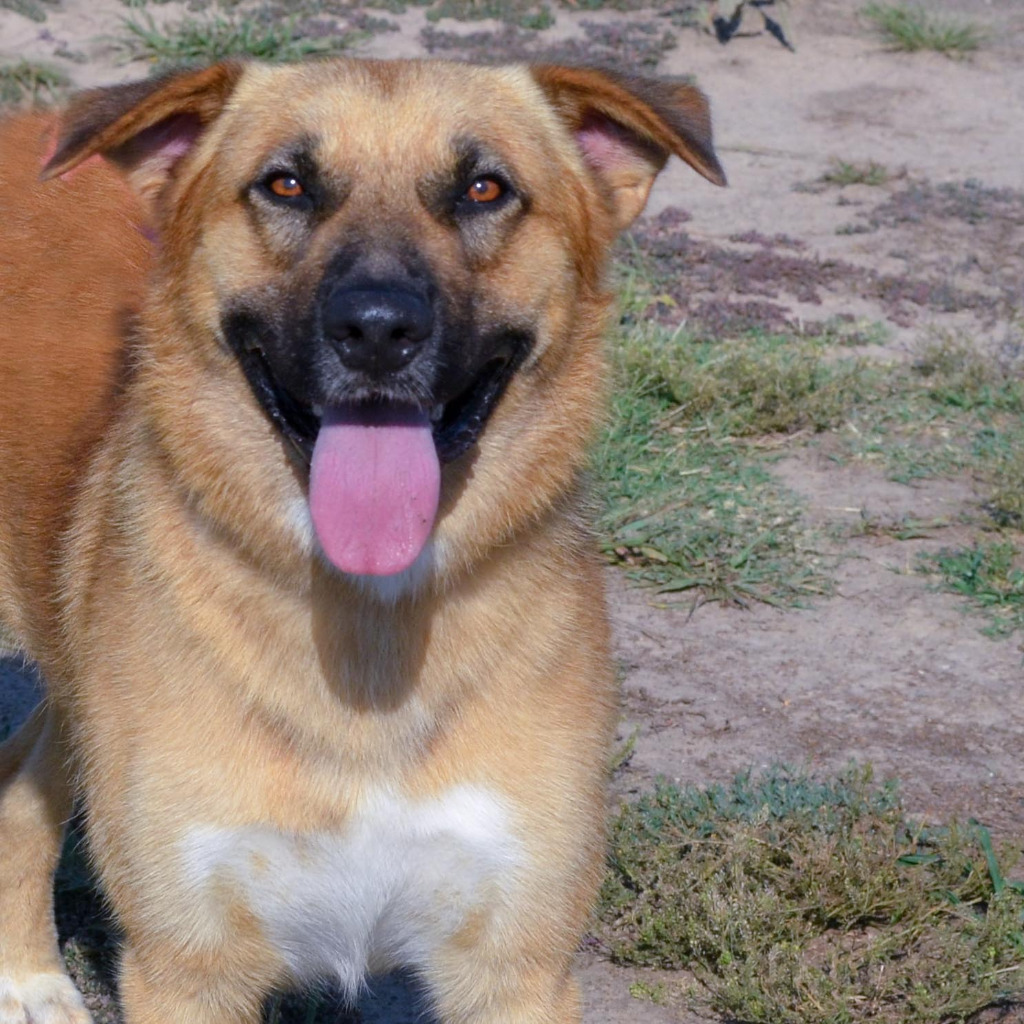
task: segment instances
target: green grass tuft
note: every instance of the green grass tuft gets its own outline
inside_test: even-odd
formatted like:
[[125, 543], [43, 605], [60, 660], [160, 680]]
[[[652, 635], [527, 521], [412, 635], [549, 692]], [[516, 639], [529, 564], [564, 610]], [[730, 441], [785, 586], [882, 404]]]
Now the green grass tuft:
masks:
[[842, 186], [860, 184], [877, 187], [886, 184], [892, 177], [891, 172], [884, 165], [872, 160], [862, 163], [846, 161], [835, 159], [820, 179], [823, 183]]
[[894, 49], [906, 52], [933, 51], [950, 56], [962, 56], [978, 49], [983, 41], [983, 33], [976, 25], [951, 19], [933, 13], [923, 6], [902, 4], [870, 3], [863, 9], [863, 13], [873, 24], [886, 43]]
[[894, 784], [875, 785], [869, 768], [851, 768], [836, 779], [821, 781], [777, 767], [760, 776], [742, 775], [729, 786], [702, 790], [663, 785], [637, 802], [624, 806], [612, 825], [610, 871], [601, 898], [602, 935], [616, 961], [634, 965], [693, 971], [700, 988], [687, 996], [732, 1019], [769, 1024], [839, 1024], [868, 1019], [891, 1024], [932, 1024], [960, 1019], [1024, 989], [1024, 884], [1009, 882], [986, 830], [974, 823], [927, 830], [907, 822]]
[[160, 26], [147, 11], [138, 18], [125, 18], [122, 45], [129, 58], [149, 60], [159, 68], [218, 60], [230, 57], [248, 57], [270, 61], [293, 61], [314, 55], [336, 52], [351, 44], [353, 38], [346, 36], [312, 39], [301, 37], [297, 32], [295, 18], [272, 22], [265, 22], [252, 16], [211, 14], [200, 18], [187, 17], [178, 22]]
[[1010, 542], [999, 541], [961, 549], [944, 549], [936, 554], [921, 555], [918, 565], [920, 570], [938, 578], [942, 588], [966, 598], [971, 608], [983, 615], [988, 623], [982, 632], [993, 637], [1005, 637], [1024, 629], [1024, 561], [1018, 548]]
[[46, 103], [58, 100], [69, 83], [67, 78], [59, 71], [41, 64], [23, 60], [16, 63], [0, 67], [0, 105], [8, 105], [26, 102], [31, 103]]

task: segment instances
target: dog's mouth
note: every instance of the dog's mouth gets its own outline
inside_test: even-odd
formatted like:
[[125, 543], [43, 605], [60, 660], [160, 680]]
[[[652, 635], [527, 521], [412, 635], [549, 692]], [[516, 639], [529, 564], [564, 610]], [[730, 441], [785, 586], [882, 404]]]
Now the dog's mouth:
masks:
[[509, 382], [529, 349], [529, 337], [514, 332], [505, 336], [471, 379], [448, 399], [427, 407], [400, 394], [371, 393], [322, 405], [307, 405], [295, 397], [274, 374], [257, 330], [243, 331], [227, 332], [245, 376], [265, 413], [310, 468], [309, 507], [320, 546], [334, 567], [351, 574], [390, 575], [408, 569], [426, 546], [437, 514], [442, 464], [456, 461], [477, 442]]
[[[464, 454], [476, 443], [497, 403], [529, 348], [529, 340], [524, 336], [509, 336], [508, 345], [487, 361], [471, 382], [448, 401], [434, 404], [429, 412], [430, 430], [441, 463], [453, 462]], [[324, 413], [324, 407], [303, 404], [278, 382], [270, 367], [263, 349], [256, 336], [234, 350], [249, 384], [266, 414], [306, 462], [310, 463]], [[366, 396], [345, 405], [370, 409], [391, 405], [419, 407], [418, 403], [383, 394]]]
[[432, 433], [439, 457], [442, 462], [452, 462], [467, 452], [477, 441], [510, 380], [521, 364], [530, 347], [529, 336], [517, 333], [506, 336], [503, 344], [483, 365], [467, 386], [446, 402], [436, 404], [431, 412]]

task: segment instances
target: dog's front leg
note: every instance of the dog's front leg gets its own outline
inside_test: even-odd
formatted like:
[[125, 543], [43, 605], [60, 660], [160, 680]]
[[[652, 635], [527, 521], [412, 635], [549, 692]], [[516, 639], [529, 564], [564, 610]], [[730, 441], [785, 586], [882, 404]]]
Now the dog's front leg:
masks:
[[15, 736], [0, 748], [0, 1024], [89, 1024], [91, 1019], [76, 989], [64, 970], [57, 943], [53, 912], [53, 876], [60, 854], [65, 822], [70, 814], [72, 801], [67, 771], [57, 739], [58, 730], [54, 710], [40, 706]]
[[577, 981], [567, 973], [556, 977], [541, 972], [532, 977], [516, 974], [486, 992], [461, 986], [437, 993], [436, 1002], [439, 1020], [445, 1024], [582, 1024], [582, 1015], [580, 993]]
[[450, 958], [445, 957], [424, 973], [438, 1019], [444, 1024], [582, 1024], [582, 1008], [579, 984], [571, 972], [572, 958], [549, 949], [530, 951], [520, 950], [513, 954], [482, 956], [479, 948], [474, 956], [462, 948]]
[[200, 962], [196, 957], [186, 957], [176, 948], [162, 948], [158, 945], [132, 945], [130, 935], [121, 958], [119, 993], [125, 1024], [259, 1024], [265, 993], [260, 992], [258, 981], [234, 965]]

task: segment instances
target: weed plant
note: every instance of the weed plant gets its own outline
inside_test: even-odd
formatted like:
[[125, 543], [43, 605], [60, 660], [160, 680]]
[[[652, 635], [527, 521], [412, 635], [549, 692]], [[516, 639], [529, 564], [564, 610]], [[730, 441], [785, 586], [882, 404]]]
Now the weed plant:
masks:
[[942, 588], [966, 598], [970, 607], [981, 614], [987, 623], [983, 630], [986, 635], [999, 638], [1024, 630], [1024, 560], [1016, 546], [1008, 541], [995, 541], [959, 549], [944, 549], [935, 554], [923, 554], [917, 563], [920, 570], [938, 579]]

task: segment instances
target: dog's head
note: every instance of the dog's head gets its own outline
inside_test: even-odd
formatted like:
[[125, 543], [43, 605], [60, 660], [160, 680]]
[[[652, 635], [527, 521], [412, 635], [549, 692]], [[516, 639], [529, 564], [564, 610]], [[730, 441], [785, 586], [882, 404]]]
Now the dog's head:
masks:
[[[97, 152], [119, 167], [150, 206], [161, 249], [159, 307], [152, 316], [173, 339], [179, 363], [183, 343], [213, 377], [242, 373], [302, 486], [309, 465], [309, 507], [319, 543], [336, 567], [353, 574], [394, 574], [414, 564], [436, 526], [441, 534], [475, 533], [477, 547], [547, 507], [578, 473], [600, 407], [604, 264], [610, 242], [642, 209], [655, 176], [672, 153], [720, 184], [705, 98], [696, 88], [552, 66], [486, 68], [450, 63], [340, 60], [290, 66], [227, 63], [154, 81], [85, 93], [70, 109], [46, 176], [62, 174]], [[216, 444], [237, 428], [219, 418]], [[487, 504], [505, 511], [484, 523]]]

